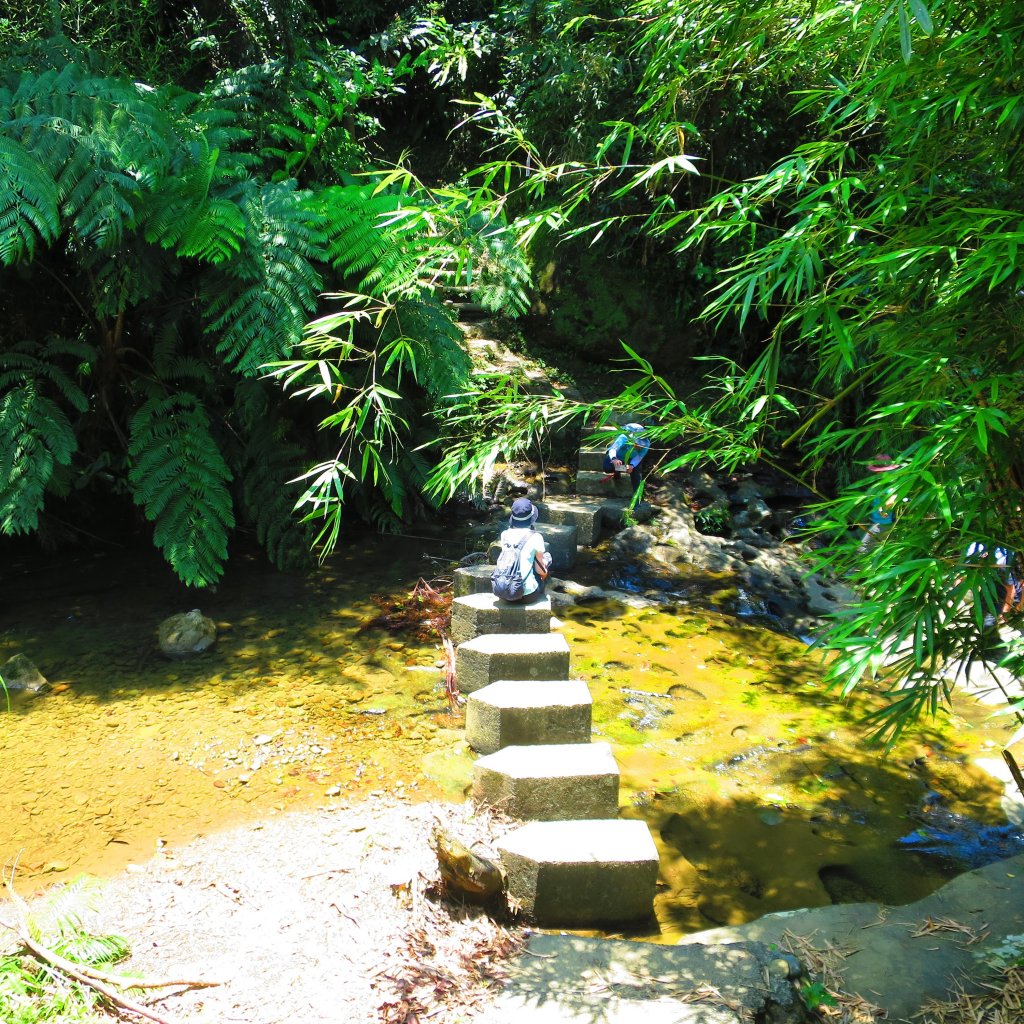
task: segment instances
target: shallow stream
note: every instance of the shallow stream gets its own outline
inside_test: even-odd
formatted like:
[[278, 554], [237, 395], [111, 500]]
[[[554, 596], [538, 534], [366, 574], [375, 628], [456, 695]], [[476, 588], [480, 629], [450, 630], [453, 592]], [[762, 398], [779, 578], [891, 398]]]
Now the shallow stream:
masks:
[[[281, 574], [239, 557], [215, 593], [188, 593], [150, 551], [8, 565], [3, 588], [0, 663], [19, 651], [30, 658], [54, 686], [40, 696], [14, 694], [10, 711], [0, 714], [0, 859], [25, 893], [78, 873], [109, 875], [212, 830], [381, 791], [410, 799], [463, 799], [473, 765], [459, 719], [448, 714], [436, 645], [367, 625], [379, 612], [373, 593], [399, 599], [440, 564], [424, 560], [462, 555], [442, 538], [362, 538], [349, 554], [310, 572]], [[950, 868], [894, 843], [917, 826], [909, 816], [931, 790], [953, 811], [998, 825], [1001, 787], [971, 762], [1001, 746], [1007, 732], [966, 702], [953, 719], [921, 728], [886, 757], [863, 744], [859, 717], [872, 703], [870, 693], [844, 704], [822, 690], [820, 661], [799, 642], [735, 617], [682, 604], [633, 611], [610, 601], [558, 613], [573, 654], [573, 675], [589, 681], [595, 702], [595, 738], [611, 742], [622, 772], [621, 813], [648, 821], [662, 854], [656, 928], [633, 935], [661, 942], [718, 923], [738, 923], [774, 910], [870, 899], [902, 904], [925, 895], [949, 878]], [[158, 622], [194, 606], [218, 623], [218, 643], [194, 661], [167, 662], [156, 649]]]

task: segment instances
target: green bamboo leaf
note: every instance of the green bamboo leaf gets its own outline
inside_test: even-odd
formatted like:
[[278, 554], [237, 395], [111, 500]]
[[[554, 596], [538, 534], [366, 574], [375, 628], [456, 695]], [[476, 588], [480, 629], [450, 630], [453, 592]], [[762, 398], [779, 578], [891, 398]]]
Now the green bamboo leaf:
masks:
[[910, 25], [906, 9], [900, 1], [897, 12], [898, 16], [901, 50], [904, 62], [909, 63], [912, 57], [912, 43], [910, 29]]
[[934, 32], [933, 23], [929, 12], [922, 0], [909, 0], [909, 6], [915, 20], [926, 35], [930, 35]]

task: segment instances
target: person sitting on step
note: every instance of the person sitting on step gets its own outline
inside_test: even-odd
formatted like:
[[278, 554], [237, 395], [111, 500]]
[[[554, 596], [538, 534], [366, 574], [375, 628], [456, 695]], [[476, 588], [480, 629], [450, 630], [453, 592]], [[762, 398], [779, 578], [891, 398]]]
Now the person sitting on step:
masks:
[[512, 505], [508, 528], [501, 533], [500, 540], [503, 545], [517, 546], [524, 541], [520, 555], [520, 571], [523, 582], [523, 602], [543, 598], [552, 558], [546, 550], [544, 536], [533, 528], [539, 516], [538, 508], [527, 498], [523, 497], [517, 499]]
[[617, 481], [621, 472], [628, 473], [632, 492], [636, 493], [643, 479], [642, 463], [650, 448], [650, 442], [644, 433], [645, 428], [641, 423], [628, 423], [605, 452], [603, 468], [605, 473], [614, 474]]

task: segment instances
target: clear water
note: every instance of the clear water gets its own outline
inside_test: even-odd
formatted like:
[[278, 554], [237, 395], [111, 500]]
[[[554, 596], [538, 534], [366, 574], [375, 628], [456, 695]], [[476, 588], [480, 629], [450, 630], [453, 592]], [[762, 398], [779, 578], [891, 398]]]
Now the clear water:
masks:
[[[6, 566], [0, 660], [24, 652], [54, 685], [44, 696], [14, 695], [11, 712], [0, 714], [0, 856], [24, 893], [82, 872], [104, 876], [198, 835], [245, 821], [272, 819], [293, 809], [352, 802], [374, 790], [416, 799], [464, 799], [474, 761], [443, 694], [437, 643], [367, 625], [380, 613], [372, 594], [402, 599], [421, 576], [433, 576], [441, 560], [465, 553], [441, 537], [359, 539], [348, 553], [309, 573], [279, 573], [238, 557], [215, 594], [187, 592], [150, 551], [65, 560], [10, 562]], [[621, 814], [648, 821], [662, 854], [656, 925], [633, 936], [662, 942], [716, 923], [738, 923], [771, 911], [849, 900], [908, 902], [943, 884], [949, 869], [896, 841], [913, 826], [909, 817], [928, 791], [939, 791], [952, 811], [998, 825], [999, 785], [972, 766], [972, 757], [1003, 743], [1004, 731], [967, 704], [957, 718], [924, 726], [887, 757], [863, 745], [858, 718], [876, 699], [868, 692], [847, 703], [835, 700], [821, 688], [821, 664], [802, 644], [743, 619], [688, 607], [635, 611], [604, 602], [559, 613], [573, 656], [573, 674], [589, 681], [595, 702], [595, 738], [611, 742], [622, 773]], [[156, 629], [163, 618], [195, 607], [219, 624], [216, 646], [192, 661], [168, 662], [156, 649]]]

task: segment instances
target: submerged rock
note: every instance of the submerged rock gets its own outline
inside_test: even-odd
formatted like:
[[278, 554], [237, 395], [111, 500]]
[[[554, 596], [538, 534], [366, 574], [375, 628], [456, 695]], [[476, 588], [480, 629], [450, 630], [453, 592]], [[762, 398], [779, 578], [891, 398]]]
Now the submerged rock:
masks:
[[0, 676], [6, 689], [13, 691], [23, 691], [33, 693], [40, 693], [51, 689], [48, 681], [28, 658], [21, 654], [16, 654], [0, 666]]
[[215, 623], [210, 619], [202, 615], [198, 608], [188, 612], [174, 615], [164, 620], [158, 628], [158, 641], [161, 652], [170, 659], [182, 659], [201, 653], [214, 643], [217, 631]]
[[1024, 830], [1012, 824], [996, 825], [985, 825], [942, 807], [937, 794], [929, 794], [919, 812], [915, 816], [923, 824], [912, 833], [897, 840], [898, 844], [919, 853], [931, 855], [957, 868], [975, 869], [1024, 852]]

